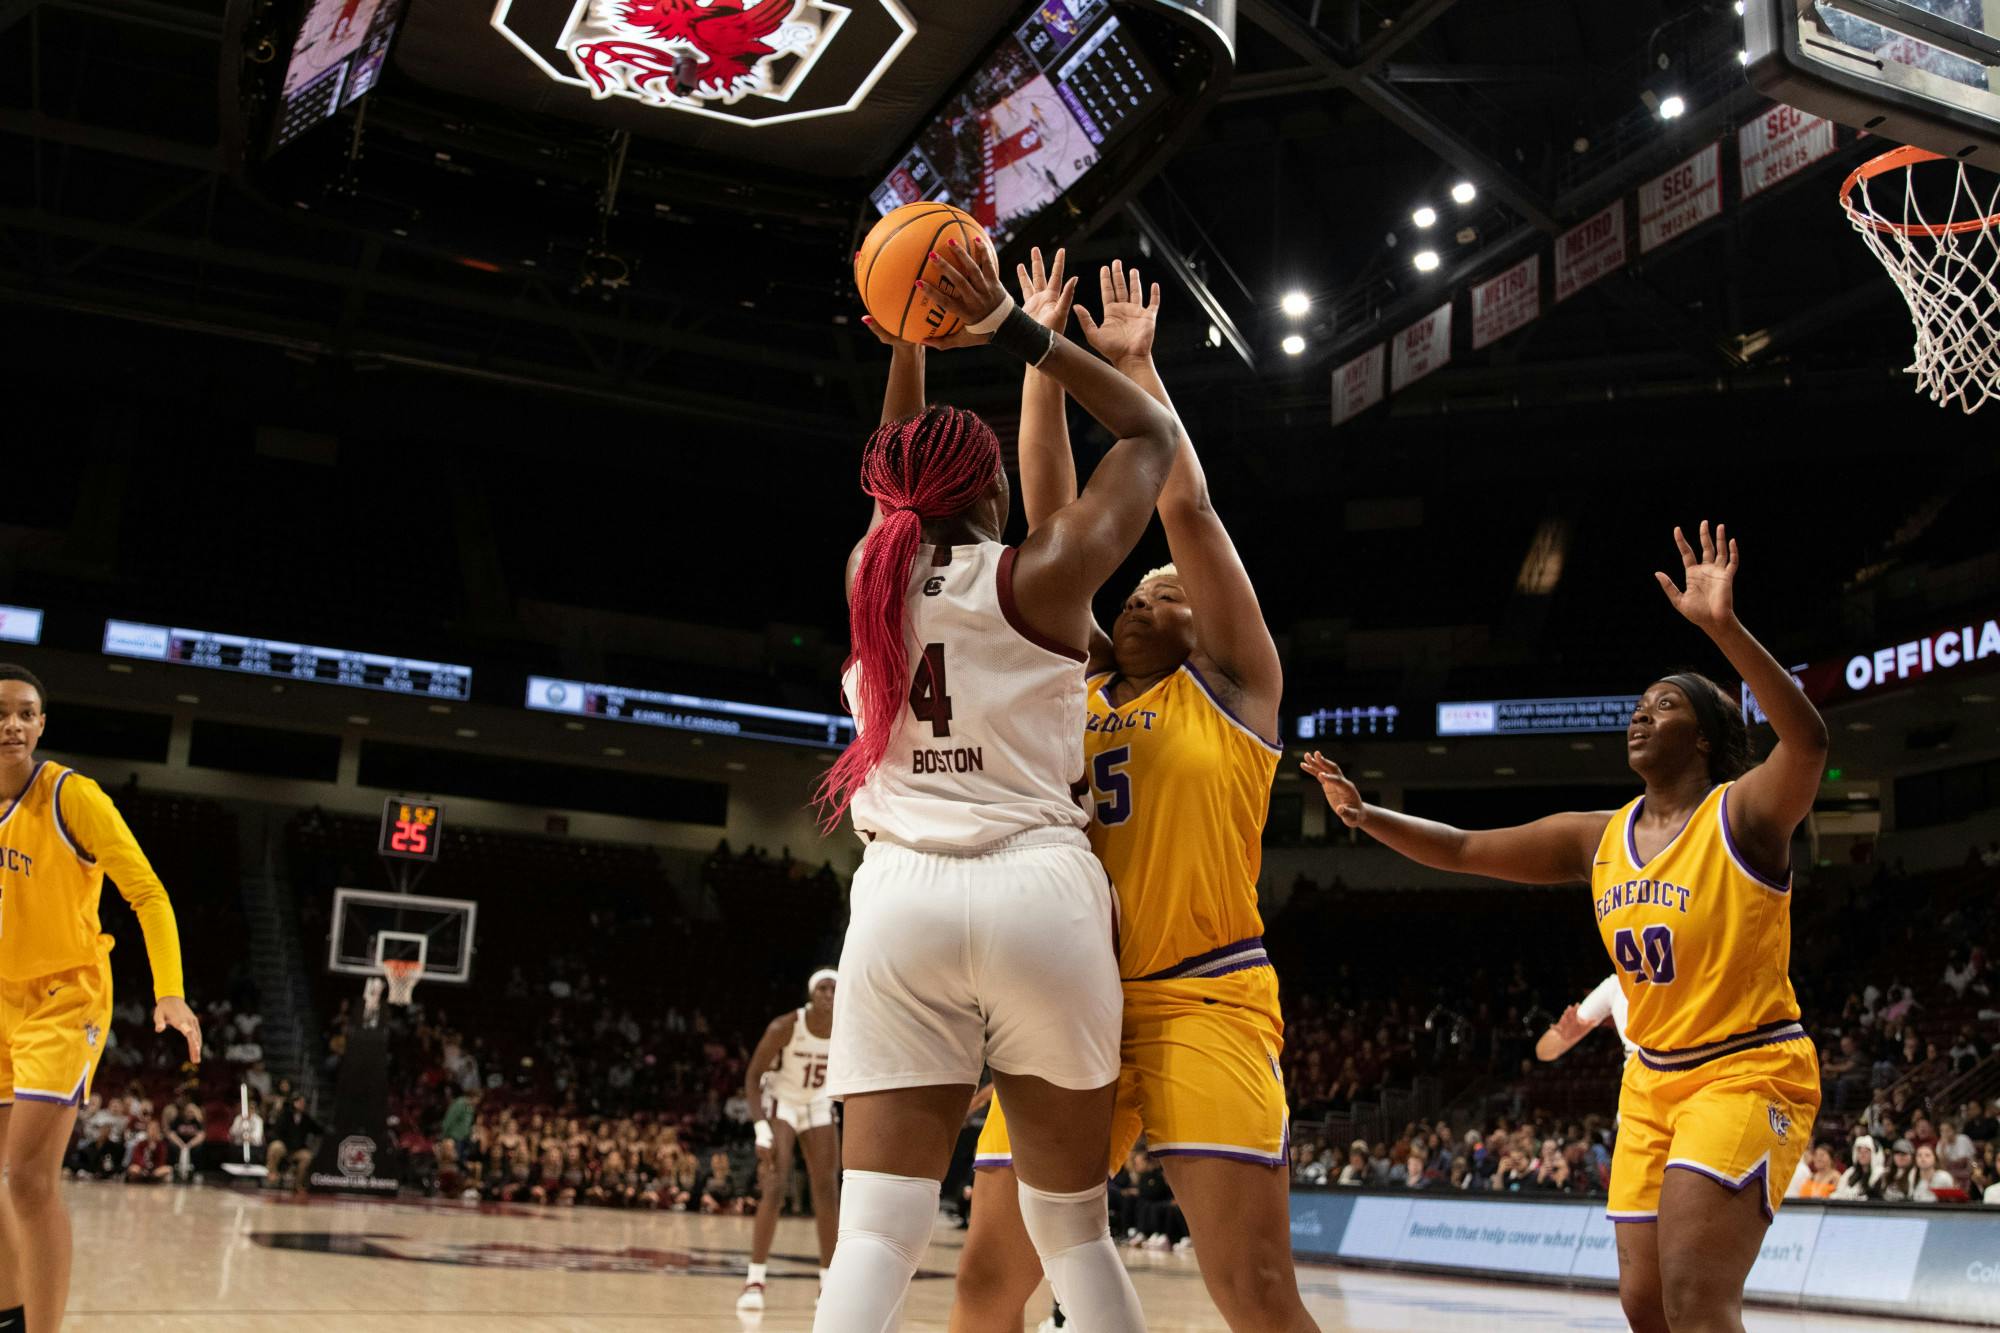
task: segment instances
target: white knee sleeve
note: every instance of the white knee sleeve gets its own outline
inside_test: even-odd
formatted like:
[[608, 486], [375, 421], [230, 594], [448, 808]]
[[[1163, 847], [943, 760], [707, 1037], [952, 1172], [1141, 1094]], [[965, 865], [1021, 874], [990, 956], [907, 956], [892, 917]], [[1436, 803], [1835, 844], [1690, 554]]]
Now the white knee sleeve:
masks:
[[832, 1266], [828, 1269], [814, 1326], [816, 1333], [881, 1333], [893, 1327], [907, 1287], [926, 1248], [937, 1212], [940, 1189], [939, 1181], [851, 1170], [844, 1172], [838, 1240]]
[[1067, 1195], [1041, 1191], [1020, 1180], [1018, 1190], [1022, 1218], [1058, 1301], [1079, 1327], [1107, 1333], [1144, 1333], [1145, 1325], [1135, 1291], [1109, 1235], [1106, 1185]]
[[1026, 1228], [1038, 1253], [1045, 1261], [1052, 1255], [1092, 1242], [1102, 1235], [1108, 1235], [1108, 1187], [1103, 1184], [1074, 1194], [1060, 1194], [1043, 1191], [1017, 1179], [1020, 1211]]

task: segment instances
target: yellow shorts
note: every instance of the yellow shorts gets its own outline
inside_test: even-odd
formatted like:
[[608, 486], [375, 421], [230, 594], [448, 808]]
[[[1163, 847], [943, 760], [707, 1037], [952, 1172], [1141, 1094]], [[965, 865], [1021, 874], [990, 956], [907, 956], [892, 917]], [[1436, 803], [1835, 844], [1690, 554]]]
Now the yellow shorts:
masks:
[[74, 1106], [85, 1100], [102, 1054], [111, 1016], [112, 990], [108, 959], [85, 966], [20, 983], [0, 980], [0, 1106], [19, 1100]]
[[[1107, 1161], [1109, 1175], [1119, 1171], [1143, 1130], [1150, 1155], [1215, 1157], [1282, 1168], [1288, 1159], [1288, 1105], [1279, 1063], [1284, 1041], [1275, 973], [1266, 966], [1214, 978], [1125, 982], [1121, 1050], [1122, 1065]], [[977, 1145], [974, 1166], [980, 1170], [1012, 1165], [1012, 1152], [1003, 1113], [996, 1097]]]
[[1809, 1141], [1820, 1102], [1819, 1064], [1810, 1038], [1803, 1035], [1776, 1044], [1740, 1050], [1688, 1069], [1665, 1071], [1649, 1067], [1644, 1052], [1629, 1058], [1623, 1077], [1616, 1144], [1609, 1183], [1607, 1216], [1615, 1222], [1643, 1222], [1657, 1219], [1664, 1171], [1671, 1169], [1691, 1170], [1736, 1191], [1755, 1183], [1762, 1192], [1766, 1219], [1773, 1218]]

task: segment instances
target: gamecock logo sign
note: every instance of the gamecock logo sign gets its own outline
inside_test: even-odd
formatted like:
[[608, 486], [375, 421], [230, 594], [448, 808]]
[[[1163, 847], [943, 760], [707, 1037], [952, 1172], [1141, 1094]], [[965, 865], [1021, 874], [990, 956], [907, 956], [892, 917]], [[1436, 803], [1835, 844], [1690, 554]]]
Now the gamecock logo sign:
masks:
[[555, 80], [583, 88], [594, 100], [623, 97], [650, 106], [757, 127], [854, 110], [914, 35], [916, 26], [897, 0], [572, 0], [498, 0], [491, 24]]

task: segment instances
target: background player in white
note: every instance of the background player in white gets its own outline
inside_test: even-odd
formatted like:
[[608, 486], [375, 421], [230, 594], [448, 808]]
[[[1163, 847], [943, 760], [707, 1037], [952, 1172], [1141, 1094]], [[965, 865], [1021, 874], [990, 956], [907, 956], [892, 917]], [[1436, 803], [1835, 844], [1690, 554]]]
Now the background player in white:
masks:
[[747, 1282], [736, 1306], [740, 1312], [764, 1309], [767, 1263], [794, 1159], [794, 1145], [804, 1152], [810, 1179], [822, 1280], [831, 1261], [837, 1234], [838, 1204], [838, 1137], [833, 1101], [825, 1092], [837, 977], [834, 969], [821, 968], [808, 981], [809, 1004], [773, 1019], [750, 1059], [746, 1073], [746, 1099], [760, 1111], [754, 1126], [760, 1171], [759, 1196]]
[[1117, 439], [1080, 496], [1013, 549], [1001, 544], [1012, 500], [997, 437], [973, 413], [922, 404], [921, 351], [898, 346], [886, 417], [863, 451], [862, 488], [877, 502], [869, 531], [847, 562], [854, 663], [844, 677], [858, 735], [821, 788], [833, 819], [848, 807], [869, 848], [853, 882], [827, 1091], [846, 1102], [840, 1238], [815, 1322], [816, 1333], [881, 1333], [892, 1325], [935, 1221], [940, 1186], [982, 1067], [990, 1066], [1012, 1123], [1022, 1218], [1059, 1299], [1091, 1333], [1134, 1333], [1145, 1324], [1109, 1232], [1104, 1165], [1119, 1066], [1121, 995], [1113, 942], [1112, 891], [1083, 831], [1087, 820], [1070, 793], [1083, 774], [1084, 674], [1092, 598], [1143, 536], [1178, 448], [1174, 416], [1113, 368], [1032, 320], [1004, 291], [988, 244], [972, 255], [948, 244], [941, 257], [951, 276], [931, 293], [968, 325], [950, 346], [990, 341], [1046, 372]]
[[1568, 1006], [1561, 1017], [1537, 1040], [1536, 1057], [1545, 1062], [1555, 1061], [1576, 1045], [1596, 1027], [1609, 1020], [1628, 1057], [1637, 1048], [1626, 1036], [1627, 1000], [1615, 974], [1606, 977], [1579, 1003]]

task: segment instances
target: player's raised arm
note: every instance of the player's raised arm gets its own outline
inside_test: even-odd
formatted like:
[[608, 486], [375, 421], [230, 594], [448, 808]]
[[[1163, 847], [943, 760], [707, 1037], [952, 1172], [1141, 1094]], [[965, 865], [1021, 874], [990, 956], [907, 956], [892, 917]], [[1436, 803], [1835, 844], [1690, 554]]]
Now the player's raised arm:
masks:
[[925, 379], [925, 349], [922, 345], [908, 342], [889, 334], [872, 316], [863, 315], [862, 322], [876, 338], [892, 350], [892, 361], [885, 392], [881, 425], [923, 412], [927, 405]]
[[[1158, 505], [1173, 562], [1189, 599], [1200, 613], [1200, 652], [1242, 692], [1239, 707], [1244, 720], [1265, 738], [1276, 738], [1283, 685], [1282, 661], [1260, 608], [1255, 588], [1222, 521], [1210, 501], [1205, 475], [1192, 441], [1176, 415], [1178, 453]], [[1151, 355], [1161, 298], [1157, 282], [1147, 292], [1138, 270], [1116, 262], [1100, 273], [1101, 315], [1093, 320], [1086, 308], [1078, 316], [1092, 345], [1116, 367], [1171, 411], [1172, 403]]]
[[[863, 315], [862, 322], [879, 341], [891, 349], [892, 359], [884, 396], [881, 425], [923, 412], [927, 406], [925, 378], [925, 347], [890, 335], [872, 316]], [[871, 504], [869, 526], [852, 549], [845, 571], [845, 585], [851, 592], [863, 545], [884, 517], [879, 504]]]
[[186, 1040], [191, 1062], [201, 1061], [202, 1037], [199, 1021], [186, 1002], [177, 921], [166, 891], [113, 802], [94, 781], [73, 773], [59, 788], [58, 814], [84, 854], [97, 860], [131, 907], [142, 928], [156, 995], [155, 1032], [172, 1027]]
[[[1066, 413], [1067, 396], [1060, 384], [1031, 365], [1025, 370], [1018, 446], [1022, 507], [1030, 532], [1077, 498], [1077, 477]], [[1058, 249], [1052, 264], [1046, 264], [1038, 246], [1031, 253], [1031, 265], [1017, 265], [1022, 309], [1039, 323], [1061, 334], [1066, 329], [1077, 279], [1065, 279], [1066, 252]]]
[[1442, 870], [1526, 884], [1563, 884], [1590, 881], [1595, 850], [1612, 812], [1575, 812], [1556, 814], [1521, 826], [1491, 830], [1465, 830], [1366, 804], [1338, 766], [1316, 751], [1305, 758], [1301, 768], [1319, 783], [1332, 809], [1348, 827], [1365, 829], [1373, 838], [1421, 865]]
[[1654, 574], [1673, 607], [1710, 637], [1754, 694], [1778, 736], [1772, 753], [1734, 784], [1727, 809], [1731, 833], [1755, 866], [1768, 871], [1786, 866], [1792, 833], [1813, 809], [1830, 744], [1824, 720], [1788, 672], [1741, 624], [1734, 612], [1733, 587], [1739, 566], [1737, 544], [1719, 524], [1712, 534], [1708, 520], [1701, 521], [1698, 553], [1676, 527], [1674, 537], [1683, 561], [1684, 591], [1664, 571]]
[[1088, 634], [1088, 598], [1118, 568], [1144, 534], [1171, 466], [1177, 439], [1172, 415], [1114, 368], [1028, 317], [1004, 291], [991, 248], [981, 243], [973, 254], [950, 242], [939, 255], [952, 280], [933, 291], [939, 302], [966, 320], [969, 331], [986, 336], [1047, 374], [1118, 439], [1076, 501], [1052, 516], [1023, 543], [1016, 590], [1034, 602], [1046, 575], [1050, 606], [1061, 605], [1068, 624], [1039, 626], [1072, 644]]

